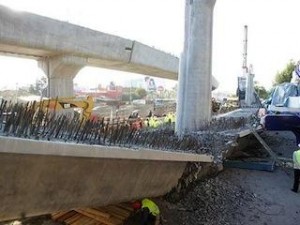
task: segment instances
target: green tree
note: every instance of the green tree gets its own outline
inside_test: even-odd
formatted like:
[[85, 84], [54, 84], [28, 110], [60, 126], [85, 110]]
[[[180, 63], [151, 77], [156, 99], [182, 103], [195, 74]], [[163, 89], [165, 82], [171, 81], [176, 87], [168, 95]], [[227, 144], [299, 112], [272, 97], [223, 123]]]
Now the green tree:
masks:
[[265, 87], [261, 86], [256, 84], [254, 87], [255, 90], [259, 97], [260, 98], [265, 99], [267, 98], [269, 94], [267, 90], [266, 91]]
[[296, 64], [293, 60], [290, 60], [290, 61], [285, 67], [282, 71], [276, 73], [275, 77], [275, 81], [273, 83], [274, 86], [285, 82], [290, 82], [292, 77], [292, 74]]
[[45, 77], [40, 78], [42, 79], [37, 79], [35, 83], [36, 84], [31, 84], [29, 88], [29, 93], [37, 95], [40, 95], [43, 90], [44, 90], [47, 85], [47, 78]]
[[141, 99], [147, 96], [147, 93], [145, 89], [141, 88], [137, 88], [135, 92], [135, 94], [141, 98]]

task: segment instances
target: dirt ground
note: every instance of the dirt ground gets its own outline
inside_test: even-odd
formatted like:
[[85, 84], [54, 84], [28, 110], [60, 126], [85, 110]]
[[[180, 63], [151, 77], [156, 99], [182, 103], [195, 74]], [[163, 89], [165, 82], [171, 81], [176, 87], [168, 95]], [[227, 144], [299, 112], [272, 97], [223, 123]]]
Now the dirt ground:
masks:
[[[276, 168], [274, 172], [269, 172], [252, 170], [232, 169], [224, 169], [217, 177], [208, 179], [195, 184], [184, 198], [174, 204], [164, 200], [159, 201], [163, 217], [163, 224], [178, 225], [222, 225], [226, 224], [231, 225], [261, 225], [295, 225], [299, 224], [300, 216], [300, 193], [295, 193], [290, 190], [293, 182], [293, 171]], [[262, 135], [268, 144], [278, 155], [291, 158], [293, 150], [297, 149], [294, 135], [290, 132], [266, 132]]]

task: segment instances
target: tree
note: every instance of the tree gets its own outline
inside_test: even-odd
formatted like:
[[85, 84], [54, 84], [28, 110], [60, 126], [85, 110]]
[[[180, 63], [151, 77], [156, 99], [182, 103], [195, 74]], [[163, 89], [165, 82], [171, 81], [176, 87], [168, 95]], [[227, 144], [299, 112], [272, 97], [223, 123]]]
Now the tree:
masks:
[[296, 63], [292, 60], [290, 60], [290, 61], [285, 67], [282, 71], [276, 73], [275, 80], [273, 83], [274, 86], [285, 82], [290, 82], [291, 80], [293, 71], [296, 65]]
[[137, 96], [139, 96], [141, 99], [147, 96], [147, 93], [145, 89], [141, 88], [137, 88], [135, 92]]
[[267, 98], [269, 94], [267, 90], [265, 89], [266, 88], [257, 84], [255, 84], [254, 88], [259, 97], [260, 98], [265, 99]]
[[36, 95], [41, 95], [42, 91], [47, 87], [47, 78], [45, 77], [40, 78], [42, 79], [37, 79], [35, 83], [36, 84], [31, 84], [29, 88], [29, 93]]

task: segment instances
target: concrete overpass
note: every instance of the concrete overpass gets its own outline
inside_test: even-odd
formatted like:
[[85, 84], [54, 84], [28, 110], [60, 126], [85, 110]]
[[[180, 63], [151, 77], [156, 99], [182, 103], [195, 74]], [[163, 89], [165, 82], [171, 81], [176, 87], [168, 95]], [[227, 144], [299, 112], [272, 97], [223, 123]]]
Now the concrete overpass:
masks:
[[101, 206], [128, 201], [139, 198], [160, 196], [165, 194], [176, 186], [185, 169], [188, 162], [196, 162], [211, 163], [213, 159], [211, 155], [169, 152], [146, 149], [130, 149], [114, 147], [59, 143], [60, 142], [38, 141], [18, 138], [0, 137], [0, 175], [0, 196], [1, 200], [0, 211], [0, 220], [16, 219], [22, 216], [29, 216], [38, 215], [85, 206]]
[[[179, 61], [178, 57], [172, 55], [143, 44], [139, 42], [104, 33], [68, 23], [25, 12], [16, 12], [0, 5], [0, 53], [11, 55], [18, 55], [22, 57], [29, 57], [39, 60], [39, 65], [44, 71], [49, 79], [49, 97], [64, 96], [69, 96], [73, 94], [73, 79], [81, 68], [85, 66], [93, 66], [136, 73], [175, 80], [178, 80], [178, 67]], [[214, 78], [213, 85], [214, 89], [218, 86], [217, 82]]]

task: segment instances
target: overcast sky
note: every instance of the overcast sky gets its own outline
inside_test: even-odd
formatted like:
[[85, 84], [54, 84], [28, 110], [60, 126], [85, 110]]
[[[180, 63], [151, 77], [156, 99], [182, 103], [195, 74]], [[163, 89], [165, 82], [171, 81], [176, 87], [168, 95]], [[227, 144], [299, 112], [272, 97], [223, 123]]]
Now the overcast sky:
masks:
[[[248, 62], [254, 65], [255, 80], [267, 88], [271, 86], [276, 72], [284, 68], [290, 59], [297, 61], [300, 57], [300, 31], [297, 17], [300, 4], [300, 0], [217, 0], [214, 12], [213, 55], [213, 74], [221, 84], [219, 89], [234, 92], [236, 88], [237, 76], [241, 74], [243, 42], [243, 26], [248, 24]], [[0, 4], [18, 10], [27, 11], [91, 28], [100, 31], [139, 41], [162, 50], [179, 56], [183, 47], [184, 13], [184, 0], [68, 0], [53, 0], [49, 1], [29, 0], [0, 0]], [[0, 87], [6, 86], [13, 86], [33, 81], [44, 73], [38, 69], [35, 61], [15, 58], [0, 57], [0, 77], [6, 82], [0, 82]], [[120, 81], [124, 80], [124, 76], [131, 78], [136, 78], [133, 74], [114, 72], [89, 67], [80, 71], [74, 82], [90, 85], [100, 82], [105, 83], [111, 80]], [[9, 75], [10, 79], [3, 79]]]

